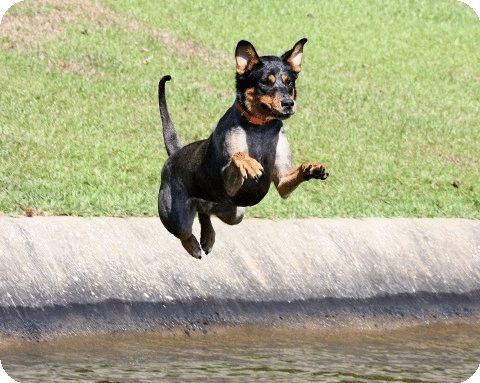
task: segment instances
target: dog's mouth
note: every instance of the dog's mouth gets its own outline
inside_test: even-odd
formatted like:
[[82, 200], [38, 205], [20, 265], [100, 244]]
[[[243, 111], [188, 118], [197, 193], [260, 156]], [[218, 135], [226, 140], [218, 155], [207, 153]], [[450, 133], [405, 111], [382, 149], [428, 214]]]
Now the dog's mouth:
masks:
[[281, 120], [285, 120], [292, 116], [295, 112], [294, 110], [288, 110], [286, 111], [273, 111], [273, 116], [277, 119]]
[[284, 108], [280, 110], [267, 108], [269, 107], [265, 105], [265, 108], [273, 118], [281, 120], [285, 120], [292, 116], [295, 112], [295, 108]]
[[261, 103], [261, 106], [266, 115], [270, 115], [272, 117], [276, 119], [283, 120], [287, 119], [292, 116], [295, 112], [296, 109], [294, 105], [282, 107], [277, 109], [278, 108], [272, 108], [272, 105]]

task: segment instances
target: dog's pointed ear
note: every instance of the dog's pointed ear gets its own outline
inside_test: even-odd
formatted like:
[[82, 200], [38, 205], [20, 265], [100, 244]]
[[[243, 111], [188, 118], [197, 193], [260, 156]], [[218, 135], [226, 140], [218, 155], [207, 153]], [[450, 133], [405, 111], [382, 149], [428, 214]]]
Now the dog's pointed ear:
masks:
[[246, 72], [251, 70], [254, 66], [260, 62], [260, 59], [253, 45], [247, 41], [243, 40], [237, 44], [235, 55], [236, 59], [236, 70], [239, 75], [243, 75]]
[[282, 59], [286, 61], [292, 68], [294, 72], [299, 73], [301, 70], [301, 65], [303, 53], [303, 47], [307, 40], [306, 38], [303, 38], [296, 43], [292, 49], [288, 51], [283, 55], [282, 54]]

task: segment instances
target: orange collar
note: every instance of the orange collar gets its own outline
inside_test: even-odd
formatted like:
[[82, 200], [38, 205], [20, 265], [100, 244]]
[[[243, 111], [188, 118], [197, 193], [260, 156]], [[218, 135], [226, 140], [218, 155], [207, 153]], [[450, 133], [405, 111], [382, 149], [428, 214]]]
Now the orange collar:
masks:
[[236, 105], [239, 110], [244, 117], [251, 123], [255, 125], [262, 125], [268, 122], [268, 118], [264, 118], [252, 115], [245, 110], [240, 103], [237, 103]]

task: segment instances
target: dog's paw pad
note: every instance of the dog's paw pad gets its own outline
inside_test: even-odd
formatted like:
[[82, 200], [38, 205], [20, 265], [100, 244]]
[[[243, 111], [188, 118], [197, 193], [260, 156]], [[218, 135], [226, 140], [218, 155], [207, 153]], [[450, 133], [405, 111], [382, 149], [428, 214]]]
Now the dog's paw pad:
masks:
[[308, 181], [312, 178], [317, 179], [324, 180], [328, 178], [329, 174], [330, 173], [326, 172], [325, 166], [318, 162], [313, 163], [311, 162], [306, 162], [302, 164], [303, 174], [304, 180]]
[[208, 233], [203, 233], [202, 231], [200, 243], [202, 249], [205, 253], [207, 256], [212, 250], [213, 246], [215, 242], [215, 234], [213, 231]]
[[193, 234], [191, 236], [186, 239], [180, 241], [185, 249], [192, 256], [197, 259], [201, 259], [202, 257], [202, 252], [199, 244], [197, 240]]
[[324, 179], [328, 178], [329, 174], [326, 170], [324, 166], [322, 164], [322, 166], [314, 168], [313, 169], [311, 172], [312, 176], [312, 178], [323, 180], [326, 180]]

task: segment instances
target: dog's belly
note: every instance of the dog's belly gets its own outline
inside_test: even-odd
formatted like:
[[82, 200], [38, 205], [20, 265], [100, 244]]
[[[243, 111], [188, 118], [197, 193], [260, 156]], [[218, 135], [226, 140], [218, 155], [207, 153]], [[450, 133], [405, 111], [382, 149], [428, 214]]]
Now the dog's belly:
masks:
[[270, 177], [264, 173], [261, 178], [257, 181], [253, 179], [247, 179], [234, 197], [231, 197], [232, 202], [237, 206], [252, 206], [257, 204], [265, 197], [269, 190], [270, 186]]

